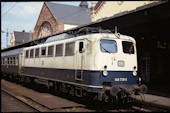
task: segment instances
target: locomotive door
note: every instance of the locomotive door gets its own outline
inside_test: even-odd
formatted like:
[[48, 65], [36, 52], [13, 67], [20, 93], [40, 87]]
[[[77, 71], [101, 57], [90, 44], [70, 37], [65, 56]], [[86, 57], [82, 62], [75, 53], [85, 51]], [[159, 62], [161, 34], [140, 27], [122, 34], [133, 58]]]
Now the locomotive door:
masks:
[[78, 80], [83, 81], [83, 69], [84, 65], [85, 53], [85, 47], [84, 49], [85, 45], [85, 41], [83, 40], [78, 40], [76, 43], [76, 50], [75, 65], [75, 79]]

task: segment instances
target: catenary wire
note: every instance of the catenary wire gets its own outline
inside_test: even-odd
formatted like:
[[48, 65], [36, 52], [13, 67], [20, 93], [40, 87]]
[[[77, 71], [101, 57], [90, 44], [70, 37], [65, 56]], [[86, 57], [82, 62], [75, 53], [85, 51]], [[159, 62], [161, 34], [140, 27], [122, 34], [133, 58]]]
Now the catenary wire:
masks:
[[14, 7], [17, 3], [17, 1], [13, 6], [6, 11], [2, 16], [3, 17]]

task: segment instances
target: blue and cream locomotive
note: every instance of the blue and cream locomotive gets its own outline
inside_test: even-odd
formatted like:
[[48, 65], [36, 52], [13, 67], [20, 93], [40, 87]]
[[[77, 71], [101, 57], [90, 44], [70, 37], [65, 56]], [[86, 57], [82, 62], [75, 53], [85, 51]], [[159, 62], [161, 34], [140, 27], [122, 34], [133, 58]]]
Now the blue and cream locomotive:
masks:
[[126, 98], [126, 99], [133, 95], [137, 93], [141, 93], [143, 94], [147, 92], [147, 87], [140, 83], [140, 78], [137, 74], [137, 55], [136, 44], [135, 39], [131, 37], [117, 33], [106, 32], [101, 32], [97, 33], [91, 33], [83, 35], [72, 35], [65, 33], [49, 37], [43, 44], [38, 44], [34, 46], [26, 47], [8, 51], [2, 52], [1, 56], [1, 60], [2, 72], [4, 76], [11, 76], [17, 79], [21, 82], [35, 82], [47, 85], [51, 89], [57, 92], [65, 92], [78, 97], [89, 96], [101, 101], [109, 101], [118, 100]]

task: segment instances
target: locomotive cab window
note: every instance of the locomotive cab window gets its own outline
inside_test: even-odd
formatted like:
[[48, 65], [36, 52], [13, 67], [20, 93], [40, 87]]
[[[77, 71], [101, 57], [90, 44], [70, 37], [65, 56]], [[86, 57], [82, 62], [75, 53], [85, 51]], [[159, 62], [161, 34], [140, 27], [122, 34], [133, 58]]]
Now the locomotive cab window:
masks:
[[124, 53], [133, 54], [134, 54], [134, 44], [131, 42], [126, 41], [122, 41], [123, 51]]
[[115, 40], [107, 40], [104, 39], [100, 40], [100, 48], [101, 52], [108, 53], [116, 53], [117, 51], [117, 44]]

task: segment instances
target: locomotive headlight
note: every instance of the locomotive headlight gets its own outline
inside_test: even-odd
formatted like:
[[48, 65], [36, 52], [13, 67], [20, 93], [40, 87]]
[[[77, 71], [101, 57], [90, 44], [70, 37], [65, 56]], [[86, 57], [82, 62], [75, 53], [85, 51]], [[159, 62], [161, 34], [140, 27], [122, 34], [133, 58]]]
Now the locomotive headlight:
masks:
[[133, 76], [136, 76], [137, 74], [137, 67], [135, 66], [132, 68], [134, 69], [133, 74]]
[[139, 82], [141, 82], [141, 78], [139, 76], [138, 80], [139, 78]]
[[108, 74], [108, 73], [105, 69], [103, 72], [104, 77], [105, 76], [109, 75]]
[[108, 73], [106, 69], [107, 69], [107, 66], [105, 64], [103, 74], [105, 76], [109, 75], [108, 74]]
[[135, 71], [133, 71], [133, 76], [136, 76], [137, 74], [137, 72]]
[[142, 78], [138, 77], [139, 84], [141, 84], [141, 79]]

